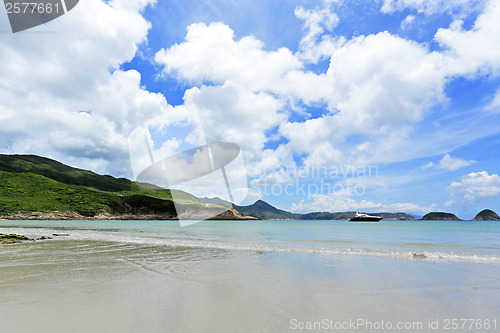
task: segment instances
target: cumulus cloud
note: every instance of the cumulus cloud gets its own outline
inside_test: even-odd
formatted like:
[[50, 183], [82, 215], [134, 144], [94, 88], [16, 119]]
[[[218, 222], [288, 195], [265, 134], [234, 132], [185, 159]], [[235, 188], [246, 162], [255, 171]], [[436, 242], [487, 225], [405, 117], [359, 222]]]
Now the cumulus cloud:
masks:
[[332, 80], [332, 84], [335, 88], [335, 93], [329, 101], [331, 109], [340, 109], [342, 121], [354, 126], [358, 130], [364, 131], [384, 130], [383, 124], [399, 125], [420, 120], [427, 108], [437, 102], [442, 101], [444, 80], [440, 70], [443, 59], [441, 55], [430, 51], [423, 46], [390, 34], [386, 31], [375, 35], [361, 36], [355, 38], [333, 54], [327, 76]]
[[460, 19], [455, 21], [446, 29], [440, 28], [435, 35], [435, 40], [439, 42], [441, 46], [447, 50], [447, 66], [446, 71], [451, 75], [467, 75], [488, 74], [496, 76], [500, 75], [500, 22], [497, 17], [500, 17], [500, 2], [492, 0], [488, 3], [483, 13], [479, 15], [471, 29], [466, 31], [463, 27], [463, 23]]
[[467, 160], [460, 158], [454, 158], [449, 154], [445, 154], [441, 160], [436, 164], [432, 162], [431, 162], [424, 167], [427, 168], [434, 167], [436, 168], [443, 169], [451, 171], [455, 171], [463, 167], [465, 167], [473, 164], [477, 162], [473, 160]]
[[[150, 25], [140, 13], [151, 1], [142, 0], [124, 1], [116, 0], [108, 2], [96, 0], [87, 0], [79, 3], [76, 8], [64, 16], [45, 25], [34, 28], [28, 32], [3, 36], [0, 40], [1, 81], [0, 98], [2, 102], [0, 109], [1, 126], [0, 131], [3, 151], [14, 153], [30, 153], [48, 156], [73, 165], [92, 169], [99, 172], [110, 172], [121, 175], [128, 174], [127, 137], [131, 129], [150, 117], [165, 110], [167, 104], [163, 95], [149, 92], [140, 86], [140, 74], [136, 71], [122, 71], [118, 67], [135, 56], [139, 44], [145, 42]], [[3, 19], [2, 25], [9, 24]]]
[[446, 79], [441, 70], [444, 59], [441, 54], [433, 52], [418, 44], [384, 32], [374, 35], [356, 37], [334, 52], [325, 79], [332, 90], [323, 98], [327, 101], [328, 109], [333, 110], [319, 118], [284, 124], [280, 127], [280, 133], [290, 140], [289, 145], [296, 153], [312, 152], [324, 142], [334, 142], [336, 147], [344, 149], [349, 146], [348, 138], [353, 135], [365, 135], [365, 141], [371, 141], [372, 150], [350, 150], [357, 155], [349, 157], [367, 162], [382, 158], [404, 156], [395, 152], [405, 150], [399, 145], [405, 143], [413, 125], [421, 121], [432, 106], [445, 100], [443, 91]]
[[422, 214], [434, 210], [436, 206], [421, 206], [411, 203], [396, 203], [386, 204], [363, 199], [358, 201], [354, 198], [356, 195], [355, 191], [351, 187], [328, 194], [313, 194], [311, 202], [306, 202], [302, 200], [298, 203], [292, 204], [290, 210], [294, 212], [333, 212], [352, 211], [375, 212], [406, 212], [418, 214]]
[[452, 199], [448, 204], [449, 205], [457, 202], [468, 203], [474, 202], [483, 199], [498, 196], [500, 193], [500, 176], [496, 174], [490, 174], [486, 171], [480, 171], [482, 172], [470, 173], [462, 178], [461, 180], [452, 182], [447, 189], [451, 192]]
[[299, 69], [303, 66], [290, 50], [283, 48], [269, 52], [265, 50], [263, 42], [251, 36], [246, 36], [238, 41], [234, 40], [234, 31], [223, 23], [213, 23], [207, 26], [203, 23], [191, 24], [187, 29], [185, 41], [179, 44], [174, 45], [167, 49], [163, 49], [156, 53], [155, 60], [158, 64], [163, 66], [163, 72], [170, 75], [174, 75], [179, 79], [194, 83], [212, 82], [221, 84], [228, 82], [244, 86], [254, 91], [270, 90], [274, 86], [279, 86], [285, 74], [294, 69]]
[[331, 57], [335, 49], [344, 43], [345, 39], [341, 37], [337, 39], [328, 34], [323, 34], [326, 32], [332, 32], [334, 28], [338, 25], [339, 19], [335, 12], [333, 12], [332, 6], [333, 0], [324, 0], [321, 7], [318, 7], [312, 10], [306, 10], [301, 6], [297, 7], [295, 11], [296, 17], [304, 21], [303, 29], [305, 32], [299, 43], [300, 49], [299, 57], [304, 60], [312, 63], [316, 63], [325, 57]]
[[[445, 91], [446, 84], [456, 75], [478, 71], [488, 61], [479, 59], [471, 62], [460, 46], [469, 32], [481, 39], [491, 36], [491, 40], [498, 40], [500, 33], [494, 34], [496, 5], [492, 1], [484, 14], [480, 15], [471, 31], [465, 31], [452, 27], [440, 30], [435, 37], [447, 51], [431, 51], [427, 45], [408, 40], [386, 32], [357, 37], [337, 43], [331, 50], [330, 65], [326, 73], [313, 73], [305, 68], [311, 58], [305, 57], [302, 49], [295, 53], [285, 48], [266, 50], [262, 42], [251, 36], [235, 39], [233, 30], [221, 23], [189, 25], [184, 41], [158, 52], [154, 59], [162, 68], [164, 74], [200, 86], [186, 91], [185, 101], [200, 111], [209, 123], [227, 124], [224, 137], [242, 141], [244, 131], [254, 144], [250, 151], [254, 165], [259, 165], [265, 142], [269, 139], [269, 131], [278, 126], [278, 135], [288, 140], [281, 147], [290, 154], [303, 156], [302, 163], [308, 164], [350, 162], [362, 165], [400, 161], [428, 156], [455, 147], [457, 143], [437, 131], [425, 138], [416, 134], [415, 127], [425, 119], [436, 106], [447, 102]], [[299, 6], [295, 14], [304, 21], [303, 45], [319, 45], [322, 38], [335, 28], [338, 21], [330, 1], [325, 1], [322, 5], [309, 11]], [[325, 108], [321, 117], [300, 121], [289, 121], [289, 114], [294, 111], [295, 102]], [[476, 53], [488, 54], [492, 46], [480, 42], [475, 49]], [[256, 104], [256, 116], [252, 118], [244, 104]], [[422, 2], [418, 5], [429, 10], [430, 3]], [[467, 70], [453, 64], [470, 64]], [[455, 160], [455, 164], [449, 163], [448, 168], [454, 168], [461, 163]], [[399, 8], [398, 2], [391, 2], [392, 8]], [[449, 38], [447, 34], [456, 34]], [[490, 58], [500, 59], [494, 55]]]
[[[201, 85], [187, 90], [184, 97], [184, 105], [196, 110], [199, 115], [206, 135], [209, 140], [224, 140], [237, 143], [244, 149], [246, 161], [250, 170], [256, 170], [257, 166], [268, 168], [264, 161], [271, 161], [264, 151], [264, 145], [269, 139], [269, 132], [280, 125], [287, 122], [289, 114], [287, 108], [288, 102], [299, 100], [305, 103], [314, 103], [328, 96], [331, 88], [327, 83], [324, 75], [319, 75], [303, 70], [304, 65], [299, 58], [286, 48], [281, 48], [275, 51], [264, 50], [264, 43], [250, 36], [235, 40], [233, 30], [221, 23], [213, 23], [209, 25], [201, 24], [193, 24], [188, 27], [185, 41], [158, 52], [155, 56], [155, 61], [162, 66], [164, 75], [172, 75], [181, 80]], [[283, 147], [272, 152], [279, 155], [278, 151], [285, 152], [291, 161], [291, 154], [289, 148]]]
[[[444, 52], [430, 51], [426, 46], [385, 32], [346, 40], [333, 40], [329, 34], [339, 23], [330, 1], [325, 0], [322, 5], [311, 10], [297, 8], [296, 16], [304, 20], [304, 32], [298, 53], [294, 53], [287, 49], [265, 50], [264, 43], [251, 36], [235, 39], [233, 30], [221, 23], [190, 25], [184, 42], [162, 50], [156, 54], [155, 61], [163, 67], [163, 73], [196, 85], [209, 84], [186, 91], [185, 103], [198, 110], [209, 128], [216, 129], [211, 136], [237, 141], [245, 147], [251, 171], [269, 165], [274, 153], [293, 168], [291, 154], [304, 156], [302, 163], [313, 165], [339, 163], [347, 161], [362, 165], [406, 160], [435, 154], [437, 149], [446, 149], [457, 142], [437, 133], [427, 139], [414, 135], [414, 127], [423, 120], [434, 106], [447, 101], [444, 88], [449, 80], [457, 75], [474, 72], [484, 65], [485, 60], [479, 60], [465, 71], [452, 65], [466, 63], [467, 59], [450, 40], [469, 38], [466, 31], [457, 29], [453, 26], [437, 34], [436, 39], [448, 50]], [[300, 122], [289, 122], [287, 101], [324, 106], [325, 111], [321, 117]], [[321, 44], [326, 47], [315, 51], [318, 56], [332, 52], [328, 72], [318, 74], [305, 70], [305, 65], [318, 59], [306, 56], [305, 49], [313, 50]], [[494, 40], [499, 37], [490, 31], [495, 27], [491, 11], [495, 9], [490, 6], [478, 19], [472, 30], [479, 37], [489, 36]], [[279, 134], [289, 141], [275, 150], [263, 150], [263, 145], [269, 138], [268, 131], [279, 124]], [[461, 160], [445, 158], [439, 165], [444, 168], [454, 168], [464, 164]], [[265, 177], [287, 182], [279, 166], [276, 172]], [[419, 6], [427, 13], [437, 9], [431, 3], [422, 1]], [[477, 47], [478, 53], [488, 53], [490, 49], [486, 43], [480, 43]], [[363, 139], [353, 147], [350, 140], [352, 136]], [[447, 41], [445, 31], [455, 32], [456, 36]], [[453, 6], [459, 9], [465, 2], [456, 2]], [[225, 124], [219, 129], [212, 124]]]
[[[354, 38], [335, 49], [325, 80], [331, 89], [324, 98], [331, 113], [315, 119], [284, 124], [280, 128], [280, 133], [288, 139], [290, 148], [296, 153], [313, 152], [325, 141], [335, 143], [335, 148], [353, 154], [347, 158], [360, 163], [385, 163], [427, 156], [437, 151], [457, 147], [447, 137], [435, 132], [430, 140], [413, 135], [414, 127], [427, 116], [436, 105], [444, 105], [448, 101], [444, 89], [449, 81], [460, 75], [473, 76], [481, 74], [497, 75], [500, 66], [498, 48], [500, 44], [499, 5], [497, 1], [489, 1], [483, 12], [477, 19], [471, 30], [465, 30], [456, 22], [446, 29], [440, 29], [435, 37], [445, 51], [431, 51], [423, 45], [399, 37], [386, 32]], [[359, 135], [373, 147], [369, 150], [353, 150], [348, 138]], [[398, 4], [408, 6], [412, 4], [427, 11], [434, 10], [429, 1], [414, 2], [391, 2], [394, 6]], [[465, 2], [457, 2], [453, 6], [461, 6]], [[453, 133], [460, 129], [453, 127]], [[469, 129], [467, 137], [472, 137]], [[489, 130], [483, 126], [483, 132]]]
[[249, 90], [226, 84], [222, 86], [203, 86], [199, 88], [193, 88], [186, 91], [184, 98], [184, 105], [198, 114], [207, 142], [224, 141], [238, 144], [244, 152], [245, 158], [249, 165], [257, 163], [263, 158], [262, 151], [268, 139], [266, 132], [286, 121], [287, 116], [280, 111], [283, 106], [283, 101], [266, 92], [253, 92]]
[[202, 23], [190, 25], [187, 30], [185, 41], [157, 52], [155, 56], [155, 62], [161, 66], [163, 74], [173, 76], [180, 80], [196, 85], [207, 83], [218, 85], [234, 86], [254, 92], [266, 92], [274, 94], [285, 100], [299, 100], [308, 104], [321, 101], [332, 94], [332, 88], [324, 75], [318, 75], [304, 69], [304, 64], [298, 56], [285, 47], [270, 51], [264, 50], [264, 43], [252, 36], [247, 36], [235, 41], [234, 32], [229, 26], [222, 23], [212, 23], [208, 25]]
[[[331, 56], [331, 65], [325, 73], [316, 74], [305, 69], [306, 63], [316, 61], [303, 53], [333, 38], [331, 32], [338, 22], [330, 0], [310, 11], [298, 6], [295, 14], [304, 21], [304, 34], [301, 40], [302, 48], [295, 54], [288, 49], [266, 50], [263, 42], [251, 36], [235, 39], [233, 30], [221, 23], [189, 25], [185, 41], [157, 52], [155, 60], [163, 69], [163, 73], [197, 86], [186, 91], [184, 108], [198, 112], [203, 121], [207, 135], [217, 139], [236, 141], [251, 153], [256, 166], [263, 161], [264, 144], [269, 140], [269, 132], [279, 126], [279, 134], [290, 141], [280, 149], [288, 154], [304, 154], [304, 161], [309, 164], [332, 163], [346, 159], [367, 162], [391, 156], [417, 157], [408, 155], [407, 144], [414, 125], [424, 119], [429, 109], [446, 100], [443, 88], [450, 74], [449, 59], [455, 58], [460, 63], [481, 54], [473, 67], [496, 63], [496, 54], [485, 60], [484, 52], [467, 55], [460, 40], [498, 38], [494, 19], [498, 6], [490, 5], [489, 11], [479, 17], [473, 29], [468, 31], [455, 27], [441, 30], [436, 37], [449, 53], [432, 52], [425, 46], [385, 32], [341, 41], [321, 54]], [[140, 13], [149, 0], [103, 2], [96, 0], [88, 0], [67, 15], [37, 29], [49, 29], [58, 33], [14, 35], [0, 42], [2, 101], [0, 117], [4, 125], [1, 134], [5, 151], [41, 153], [67, 161], [85, 158], [85, 162], [101, 160], [99, 170], [106, 169], [106, 156], [121, 156], [122, 162], [126, 157], [126, 136], [139, 124], [170, 109], [163, 95], [149, 92], [140, 85], [140, 72], [119, 70], [119, 65], [135, 57], [139, 43], [145, 42], [150, 25]], [[325, 108], [324, 116], [302, 122], [289, 122], [288, 117], [294, 101], [308, 105], [316, 104]], [[351, 149], [350, 136], [359, 136], [364, 140]], [[480, 43], [476, 50], [500, 43]]]

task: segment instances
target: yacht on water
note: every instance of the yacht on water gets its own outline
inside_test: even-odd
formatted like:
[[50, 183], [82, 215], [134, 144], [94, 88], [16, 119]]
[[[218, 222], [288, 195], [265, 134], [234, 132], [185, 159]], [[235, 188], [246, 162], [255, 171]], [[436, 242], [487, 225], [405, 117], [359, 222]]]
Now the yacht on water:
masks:
[[380, 216], [376, 216], [370, 215], [363, 213], [356, 212], [356, 215], [350, 218], [349, 222], [377, 222], [381, 220], [383, 218]]

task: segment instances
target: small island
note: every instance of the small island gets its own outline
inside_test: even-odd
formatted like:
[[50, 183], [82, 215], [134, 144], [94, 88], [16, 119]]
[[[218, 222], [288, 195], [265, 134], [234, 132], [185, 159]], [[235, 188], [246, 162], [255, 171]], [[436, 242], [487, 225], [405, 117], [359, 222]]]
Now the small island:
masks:
[[439, 220], [458, 221], [462, 221], [457, 216], [451, 213], [441, 212], [431, 212], [423, 216], [421, 220]]
[[487, 209], [485, 209], [476, 215], [473, 221], [493, 221], [500, 220], [500, 216], [495, 213], [494, 211]]

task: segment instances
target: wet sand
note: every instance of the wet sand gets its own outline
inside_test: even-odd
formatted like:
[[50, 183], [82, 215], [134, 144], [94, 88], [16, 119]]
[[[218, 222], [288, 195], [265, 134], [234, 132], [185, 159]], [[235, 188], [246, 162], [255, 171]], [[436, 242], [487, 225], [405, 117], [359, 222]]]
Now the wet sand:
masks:
[[[59, 239], [40, 242], [0, 246], [0, 321], [5, 332], [272, 332], [297, 331], [298, 325], [328, 320], [343, 322], [362, 319], [374, 322], [422, 322], [425, 332], [429, 321], [459, 318], [500, 319], [500, 283], [498, 279], [500, 268], [498, 263], [442, 262], [359, 256], [325, 255], [318, 254], [246, 251], [130, 244], [115, 242]], [[371, 331], [359, 326], [357, 331]], [[423, 330], [399, 330], [405, 332]]]

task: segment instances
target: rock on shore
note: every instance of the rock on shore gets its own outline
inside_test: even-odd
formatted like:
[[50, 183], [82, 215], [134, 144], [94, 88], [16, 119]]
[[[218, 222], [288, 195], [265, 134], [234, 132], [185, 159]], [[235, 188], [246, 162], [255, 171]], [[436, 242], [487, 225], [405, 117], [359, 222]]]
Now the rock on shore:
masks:
[[6, 244], [21, 243], [25, 241], [33, 241], [33, 239], [31, 239], [23, 235], [11, 234], [4, 234], [0, 233], [0, 244]]
[[209, 220], [259, 220], [258, 218], [251, 216], [244, 216], [238, 212], [238, 211], [233, 208], [232, 208], [212, 218], [209, 218]]

